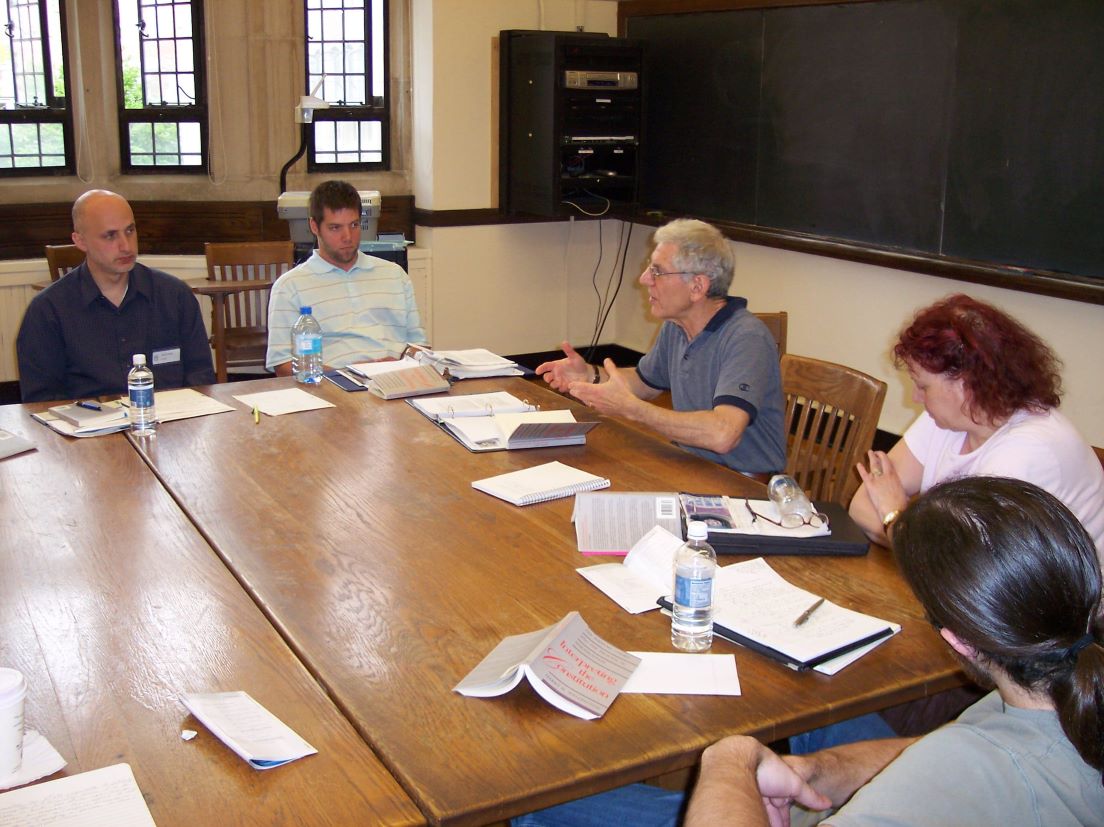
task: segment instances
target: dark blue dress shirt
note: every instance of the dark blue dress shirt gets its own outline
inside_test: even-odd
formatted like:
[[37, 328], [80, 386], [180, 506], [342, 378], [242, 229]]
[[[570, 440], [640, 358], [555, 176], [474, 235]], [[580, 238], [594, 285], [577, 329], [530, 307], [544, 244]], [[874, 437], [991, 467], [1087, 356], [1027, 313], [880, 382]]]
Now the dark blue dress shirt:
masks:
[[84, 263], [33, 297], [17, 335], [17, 350], [21, 395], [23, 402], [60, 400], [126, 393], [126, 377], [135, 353], [143, 353], [153, 370], [156, 390], [215, 383], [215, 378], [207, 335], [197, 300], [183, 280], [137, 263], [130, 273], [126, 295], [118, 308], [104, 297]]

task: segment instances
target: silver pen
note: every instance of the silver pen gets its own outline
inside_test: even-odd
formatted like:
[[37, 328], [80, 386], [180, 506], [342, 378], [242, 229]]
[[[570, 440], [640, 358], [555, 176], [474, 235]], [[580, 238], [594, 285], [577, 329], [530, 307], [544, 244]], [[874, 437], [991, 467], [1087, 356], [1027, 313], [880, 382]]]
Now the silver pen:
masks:
[[825, 598], [822, 597], [818, 599], [800, 614], [793, 624], [795, 628], [801, 626], [808, 621], [816, 610], [825, 603]]

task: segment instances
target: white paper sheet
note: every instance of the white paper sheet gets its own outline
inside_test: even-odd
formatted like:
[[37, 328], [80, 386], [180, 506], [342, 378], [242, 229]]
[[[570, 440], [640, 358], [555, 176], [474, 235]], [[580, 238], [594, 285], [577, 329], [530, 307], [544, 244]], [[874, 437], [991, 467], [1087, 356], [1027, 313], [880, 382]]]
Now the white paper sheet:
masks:
[[270, 769], [318, 751], [283, 722], [244, 691], [214, 693], [189, 693], [182, 696], [181, 701], [213, 734], [256, 769]]
[[657, 694], [679, 694], [736, 696], [742, 694], [734, 655], [642, 652], [630, 652], [642, 661], [623, 687], [622, 692]]
[[255, 406], [263, 413], [273, 417], [291, 413], [337, 407], [331, 403], [298, 388], [288, 388], [279, 390], [240, 395], [235, 395], [234, 398], [251, 409]]
[[0, 778], [0, 790], [21, 786], [55, 773], [64, 768], [67, 763], [46, 738], [34, 730], [27, 729], [24, 734], [22, 767], [14, 774]]
[[657, 598], [670, 593], [673, 585], [673, 562], [675, 553], [683, 541], [663, 528], [655, 526], [636, 543], [622, 562], [596, 565], [575, 569], [586, 579], [629, 612], [634, 614], [658, 608]]
[[17, 790], [0, 795], [0, 827], [127, 827], [156, 827], [128, 763], [121, 763]]

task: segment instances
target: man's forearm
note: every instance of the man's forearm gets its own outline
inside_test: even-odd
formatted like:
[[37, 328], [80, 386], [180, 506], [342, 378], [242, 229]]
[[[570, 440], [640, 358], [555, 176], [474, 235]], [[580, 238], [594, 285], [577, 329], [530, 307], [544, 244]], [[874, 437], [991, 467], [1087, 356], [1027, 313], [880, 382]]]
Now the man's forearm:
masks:
[[839, 807], [890, 763], [917, 738], [899, 738], [865, 741], [839, 746], [802, 756], [788, 756], [784, 759], [816, 790], [831, 799], [833, 807]]
[[748, 422], [747, 414], [734, 407], [731, 412], [722, 413], [716, 409], [708, 411], [676, 411], [642, 401], [637, 405], [633, 405], [624, 415], [682, 445], [703, 448], [722, 454], [730, 451], [738, 445]]

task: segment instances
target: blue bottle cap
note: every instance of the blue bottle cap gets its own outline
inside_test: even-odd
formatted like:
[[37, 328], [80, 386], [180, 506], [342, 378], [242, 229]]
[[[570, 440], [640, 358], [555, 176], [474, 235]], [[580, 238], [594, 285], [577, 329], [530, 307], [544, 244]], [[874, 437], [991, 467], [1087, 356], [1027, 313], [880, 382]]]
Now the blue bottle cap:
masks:
[[304, 306], [299, 309], [301, 315], [308, 315], [312, 313], [312, 308], [308, 306]]

